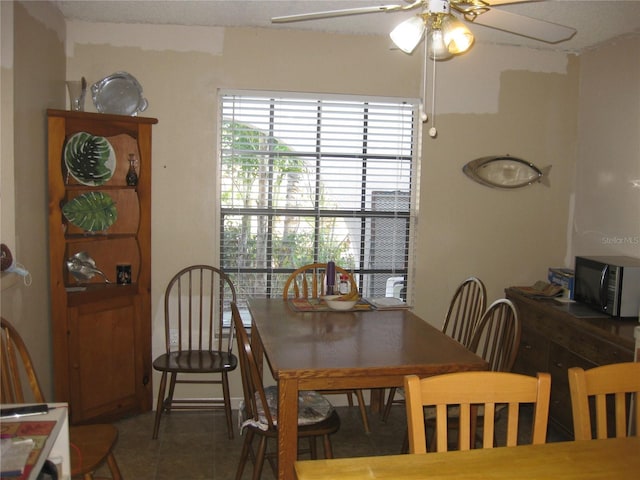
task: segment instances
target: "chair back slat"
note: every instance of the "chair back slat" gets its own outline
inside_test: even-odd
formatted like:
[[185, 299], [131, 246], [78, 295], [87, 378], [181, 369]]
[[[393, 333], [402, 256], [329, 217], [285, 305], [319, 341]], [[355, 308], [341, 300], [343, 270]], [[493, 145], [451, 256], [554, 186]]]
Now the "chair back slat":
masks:
[[464, 346], [469, 347], [477, 324], [485, 309], [486, 305], [486, 289], [482, 281], [475, 277], [469, 277], [461, 284], [457, 288], [452, 298], [445, 320], [443, 328], [443, 332], [452, 338], [463, 344]]
[[223, 270], [207, 265], [194, 265], [185, 268], [178, 272], [169, 282], [165, 291], [164, 303], [166, 351], [196, 350], [205, 351], [226, 351], [231, 352], [233, 347], [233, 333], [227, 336], [222, 335], [223, 329], [223, 313], [230, 303], [237, 301], [235, 288], [229, 276]]
[[[30, 401], [38, 403], [44, 403], [45, 399], [33, 365], [31, 357], [23, 340], [13, 325], [5, 319], [1, 317], [0, 322], [0, 358], [1, 386], [0, 399], [2, 403], [24, 403]], [[30, 387], [25, 391], [26, 385]]]
[[[625, 437], [631, 435], [640, 435], [640, 362], [624, 362], [613, 364], [605, 365], [586, 370], [579, 367], [572, 367], [568, 371], [574, 429], [574, 436], [576, 440], [588, 440], [594, 438], [601, 439], [613, 437]], [[592, 426], [592, 419], [596, 421]]]
[[[475, 442], [474, 434], [478, 415], [483, 415], [482, 442], [483, 448], [492, 448], [501, 444], [505, 446], [516, 446], [519, 441], [519, 427], [524, 424], [524, 419], [520, 417], [520, 407], [524, 404], [534, 404], [534, 413], [532, 421], [530, 443], [537, 444], [545, 443], [548, 420], [551, 380], [549, 373], [539, 373], [537, 377], [503, 372], [463, 372], [433, 376], [421, 379], [414, 375], [406, 376], [404, 381], [405, 391], [410, 453], [424, 453], [435, 450], [439, 452], [447, 451], [449, 447], [448, 423], [453, 407], [458, 410], [459, 423], [458, 438], [458, 449], [469, 450]], [[425, 426], [424, 407], [434, 407], [436, 417], [435, 421], [436, 445], [427, 449]], [[496, 413], [499, 407], [507, 407], [507, 431], [504, 439], [497, 439], [495, 429]]]

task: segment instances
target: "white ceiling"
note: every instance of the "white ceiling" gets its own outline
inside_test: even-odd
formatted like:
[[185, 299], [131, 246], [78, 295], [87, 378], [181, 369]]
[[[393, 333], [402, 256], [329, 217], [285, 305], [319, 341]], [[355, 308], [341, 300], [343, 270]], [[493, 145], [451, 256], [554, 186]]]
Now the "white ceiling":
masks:
[[[93, 22], [137, 23], [214, 26], [245, 26], [271, 28], [282, 28], [356, 34], [387, 34], [396, 25], [417, 11], [403, 12], [377, 13], [275, 25], [270, 22], [271, 17], [348, 8], [394, 4], [404, 4], [406, 0], [159, 0], [52, 0], [67, 19], [81, 20]], [[548, 0], [501, 6], [502, 10], [573, 27], [578, 31], [572, 39], [553, 45], [478, 25], [470, 25], [478, 43], [492, 43], [523, 46], [572, 52], [579, 52], [617, 37], [629, 34], [640, 35], [640, 0]]]

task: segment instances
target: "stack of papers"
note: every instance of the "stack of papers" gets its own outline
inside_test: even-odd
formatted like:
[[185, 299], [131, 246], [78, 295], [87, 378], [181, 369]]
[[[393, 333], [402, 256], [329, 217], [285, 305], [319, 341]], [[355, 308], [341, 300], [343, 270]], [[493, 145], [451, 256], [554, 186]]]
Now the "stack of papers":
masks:
[[23, 472], [30, 454], [36, 442], [29, 438], [4, 438], [0, 441], [1, 475], [3, 477], [21, 476]]

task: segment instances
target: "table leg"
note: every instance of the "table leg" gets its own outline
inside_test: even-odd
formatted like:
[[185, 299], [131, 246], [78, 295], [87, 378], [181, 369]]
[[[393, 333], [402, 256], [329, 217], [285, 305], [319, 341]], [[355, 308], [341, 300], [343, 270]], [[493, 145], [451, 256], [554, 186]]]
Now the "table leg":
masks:
[[279, 399], [278, 400], [278, 480], [293, 480], [295, 477], [294, 468], [294, 464], [297, 458], [297, 451], [298, 443], [297, 438], [298, 420], [298, 381], [294, 378], [280, 378], [278, 382]]
[[376, 413], [380, 414], [384, 409], [384, 397], [385, 389], [381, 388], [372, 388], [370, 391], [370, 409], [372, 413]]

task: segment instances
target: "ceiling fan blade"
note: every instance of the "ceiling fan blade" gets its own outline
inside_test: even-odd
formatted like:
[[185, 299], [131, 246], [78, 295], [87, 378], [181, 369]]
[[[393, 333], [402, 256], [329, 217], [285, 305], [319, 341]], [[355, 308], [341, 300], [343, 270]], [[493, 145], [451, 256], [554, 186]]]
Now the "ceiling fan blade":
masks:
[[496, 9], [491, 9], [473, 18], [466, 18], [470, 22], [496, 29], [550, 43], [558, 43], [569, 39], [577, 32], [574, 28], [516, 14]]
[[311, 13], [290, 15], [286, 16], [274, 17], [271, 20], [272, 23], [284, 23], [320, 19], [362, 14], [382, 12], [386, 12], [404, 9], [405, 7], [401, 5], [382, 5], [380, 6], [364, 7], [345, 9]]
[[546, 0], [486, 0], [486, 3], [491, 7], [499, 5], [503, 5], [521, 3], [529, 3], [545, 1]]

